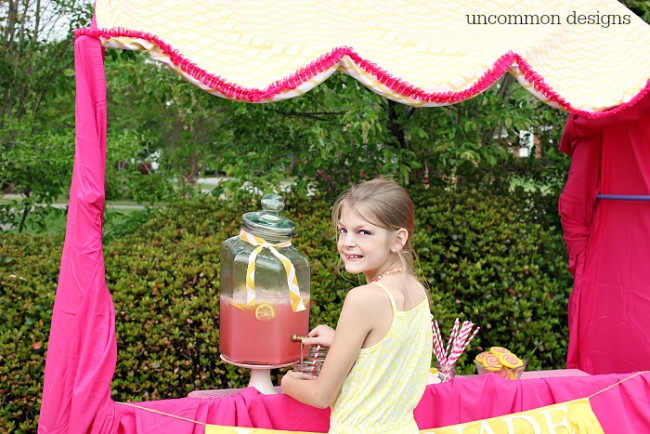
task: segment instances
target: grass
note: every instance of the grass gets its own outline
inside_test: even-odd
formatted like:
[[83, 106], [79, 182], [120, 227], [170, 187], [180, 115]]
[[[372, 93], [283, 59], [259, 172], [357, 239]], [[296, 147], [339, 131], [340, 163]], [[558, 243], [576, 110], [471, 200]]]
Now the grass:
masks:
[[[24, 232], [36, 234], [43, 234], [53, 236], [65, 236], [67, 217], [67, 213], [65, 208], [51, 208], [45, 213], [36, 214], [34, 213], [28, 215]], [[147, 212], [141, 207], [135, 207], [136, 204], [121, 203], [115, 205], [111, 204], [107, 204], [104, 216], [104, 233], [113, 233], [117, 231], [122, 231], [124, 226], [129, 224], [132, 219], [138, 215]], [[5, 231], [7, 233], [16, 233], [18, 228], [12, 228]]]
[[[106, 200], [106, 207], [118, 208], [123, 207], [138, 207], [143, 206], [135, 201], [129, 200]], [[1, 196], [0, 194], [0, 205], [7, 204], [14, 204], [12, 203], [21, 204], [23, 199], [22, 196], [16, 195], [7, 195]], [[67, 195], [62, 195], [54, 201], [53, 205], [59, 207], [64, 207], [68, 205], [69, 199]]]

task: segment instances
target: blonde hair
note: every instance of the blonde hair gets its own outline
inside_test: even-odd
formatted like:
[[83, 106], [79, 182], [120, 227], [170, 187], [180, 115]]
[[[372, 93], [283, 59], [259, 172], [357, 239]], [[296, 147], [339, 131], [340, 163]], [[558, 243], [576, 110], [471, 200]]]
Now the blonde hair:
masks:
[[377, 179], [354, 185], [339, 196], [334, 205], [332, 213], [332, 219], [335, 226], [339, 226], [341, 213], [344, 207], [352, 209], [368, 222], [376, 226], [392, 231], [396, 231], [401, 228], [407, 229], [408, 235], [403, 250], [397, 253], [405, 269], [413, 273], [414, 252], [410, 242], [414, 229], [414, 208], [412, 200], [404, 188], [394, 181], [381, 178]]

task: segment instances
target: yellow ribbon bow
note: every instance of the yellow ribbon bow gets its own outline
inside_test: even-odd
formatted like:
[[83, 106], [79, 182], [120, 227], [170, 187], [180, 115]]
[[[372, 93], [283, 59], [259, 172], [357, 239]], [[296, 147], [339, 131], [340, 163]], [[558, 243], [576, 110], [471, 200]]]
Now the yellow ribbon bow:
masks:
[[240, 239], [256, 247], [248, 258], [248, 266], [246, 276], [246, 299], [248, 305], [255, 305], [255, 275], [256, 259], [259, 253], [265, 248], [269, 249], [274, 256], [282, 263], [285, 269], [287, 277], [287, 281], [290, 293], [290, 297], [293, 311], [298, 312], [306, 309], [299, 291], [295, 267], [287, 257], [278, 252], [276, 248], [289, 247], [291, 244], [290, 240], [282, 243], [273, 244], [242, 229], [239, 235]]

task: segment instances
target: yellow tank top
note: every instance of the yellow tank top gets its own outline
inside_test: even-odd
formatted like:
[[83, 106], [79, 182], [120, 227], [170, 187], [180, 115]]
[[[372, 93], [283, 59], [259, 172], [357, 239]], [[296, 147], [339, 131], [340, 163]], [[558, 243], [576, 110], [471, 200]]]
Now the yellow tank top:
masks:
[[383, 285], [375, 283], [384, 290], [389, 297], [393, 312], [393, 321], [387, 335], [379, 342], [371, 347], [361, 349], [359, 356], [348, 375], [332, 408], [329, 432], [342, 434], [351, 433], [419, 433], [413, 414], [413, 410], [419, 402], [425, 389], [432, 356], [432, 318], [427, 297], [420, 303], [409, 311], [398, 311], [392, 293]]

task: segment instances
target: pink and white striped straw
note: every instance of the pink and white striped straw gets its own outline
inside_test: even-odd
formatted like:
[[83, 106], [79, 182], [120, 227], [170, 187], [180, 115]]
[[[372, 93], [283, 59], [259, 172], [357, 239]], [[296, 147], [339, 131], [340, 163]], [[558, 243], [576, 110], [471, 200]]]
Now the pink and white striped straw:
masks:
[[438, 321], [434, 320], [432, 327], [433, 337], [433, 350], [437, 360], [441, 366], [453, 366], [472, 341], [480, 329], [478, 326], [471, 334], [474, 325], [471, 321], [463, 321], [462, 327], [458, 318], [456, 318], [449, 337], [446, 348], [444, 348], [444, 344]]
[[446, 363], [450, 364], [454, 364], [458, 359], [463, 352], [465, 343], [474, 324], [468, 321], [464, 321], [462, 326], [458, 334], [454, 339], [451, 352]]
[[439, 348], [440, 353], [442, 357], [446, 356], [444, 344], [441, 331], [439, 325], [439, 324], [436, 319], [434, 325], [435, 325], [437, 341]]
[[317, 345], [311, 365], [310, 373], [312, 376], [315, 375], [316, 364], [317, 364], [318, 357], [321, 347], [320, 345]]
[[463, 347], [462, 352], [466, 351], [465, 350], [473, 340], [476, 335], [480, 329], [481, 328], [477, 326], [477, 327], [467, 341]]
[[439, 327], [437, 320], [435, 320], [433, 326], [433, 341], [435, 356], [439, 363], [443, 364], [446, 357], [444, 352], [442, 339]]
[[445, 356], [447, 357], [450, 353], [451, 345], [454, 340], [459, 328], [459, 318], [456, 318], [448, 342], [445, 352]]

